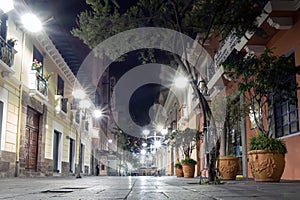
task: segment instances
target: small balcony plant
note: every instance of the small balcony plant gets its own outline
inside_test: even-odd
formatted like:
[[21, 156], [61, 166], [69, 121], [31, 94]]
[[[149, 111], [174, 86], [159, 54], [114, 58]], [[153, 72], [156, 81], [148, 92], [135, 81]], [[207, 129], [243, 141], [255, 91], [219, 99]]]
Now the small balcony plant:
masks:
[[34, 70], [38, 71], [40, 74], [40, 72], [42, 68], [42, 62], [40, 62], [36, 59], [34, 59], [32, 63], [31, 69]]
[[47, 82], [51, 77], [53, 75], [55, 74], [52, 72], [48, 73], [45, 73], [43, 76], [43, 77]]
[[7, 40], [7, 44], [13, 48], [17, 43], [18, 40], [14, 38], [11, 38]]

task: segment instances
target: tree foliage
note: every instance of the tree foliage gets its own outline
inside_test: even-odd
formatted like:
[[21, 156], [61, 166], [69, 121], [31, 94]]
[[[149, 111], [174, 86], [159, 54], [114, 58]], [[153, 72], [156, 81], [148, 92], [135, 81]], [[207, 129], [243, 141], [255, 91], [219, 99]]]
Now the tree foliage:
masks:
[[246, 31], [255, 31], [257, 28], [256, 17], [260, 15], [267, 1], [263, 0], [253, 2], [252, 0], [163, 0], [140, 0], [136, 1], [124, 11], [118, 7], [116, 2], [99, 0], [86, 0], [86, 3], [92, 8], [88, 11], [81, 12], [78, 16], [78, 26], [72, 29], [73, 35], [79, 38], [92, 49], [104, 40], [120, 32], [140, 27], [162, 27], [175, 30], [193, 37], [198, 33], [202, 34], [204, 39], [203, 43], [210, 37], [212, 33], [220, 37], [221, 40], [225, 38], [234, 30], [237, 36], [243, 36]]
[[[246, 93], [246, 97], [248, 97], [248, 102], [256, 124], [260, 131], [271, 136], [271, 127], [273, 116], [273, 110], [275, 102], [283, 102], [287, 100], [296, 100], [295, 92], [298, 88], [298, 85], [294, 82], [296, 74], [300, 74], [300, 66], [295, 66], [295, 65], [291, 58], [284, 56], [276, 56], [271, 49], [267, 49], [259, 56], [252, 54], [246, 55], [236, 52], [232, 54], [224, 64], [224, 68], [230, 71], [234, 71], [234, 79], [238, 84], [238, 89], [242, 94]], [[267, 123], [264, 123], [263, 116], [267, 116]]]
[[186, 128], [185, 130], [177, 130], [171, 133], [170, 133], [166, 136], [166, 140], [168, 143], [168, 144], [180, 149], [185, 158], [190, 158], [191, 155], [196, 146], [196, 140], [200, 138], [201, 134], [202, 133], [195, 129]]

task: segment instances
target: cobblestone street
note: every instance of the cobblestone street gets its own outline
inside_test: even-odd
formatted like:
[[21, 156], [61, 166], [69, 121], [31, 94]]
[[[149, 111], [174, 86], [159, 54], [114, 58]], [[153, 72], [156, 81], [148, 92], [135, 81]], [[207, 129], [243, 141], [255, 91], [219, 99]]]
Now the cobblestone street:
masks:
[[28, 199], [32, 200], [49, 199], [74, 199], [78, 200], [93, 199], [130, 199], [134, 200], [147, 199], [199, 199], [204, 200], [223, 199], [227, 200], [232, 199], [298, 199], [300, 192], [300, 181], [283, 181], [279, 183], [257, 183], [251, 180], [247, 181], [229, 181], [221, 185], [198, 185], [199, 179], [191, 179], [171, 177], [145, 177], [84, 177], [81, 179], [76, 179], [72, 177], [29, 178], [17, 178], [1, 179], [0, 186], [0, 199], [13, 199], [20, 200]]

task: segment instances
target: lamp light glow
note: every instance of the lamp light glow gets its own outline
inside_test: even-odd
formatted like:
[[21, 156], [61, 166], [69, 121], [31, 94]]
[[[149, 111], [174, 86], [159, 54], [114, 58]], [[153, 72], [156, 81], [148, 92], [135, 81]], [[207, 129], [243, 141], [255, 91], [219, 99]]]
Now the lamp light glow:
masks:
[[179, 77], [175, 79], [174, 84], [177, 88], [185, 88], [186, 87], [188, 83], [188, 79], [185, 77]]
[[79, 89], [77, 89], [72, 92], [72, 96], [76, 99], [83, 99], [87, 96], [86, 95], [84, 91], [85, 90]]
[[143, 134], [146, 136], [150, 134], [150, 131], [148, 129], [144, 129], [146, 130], [143, 130]]
[[79, 104], [79, 108], [86, 109], [90, 107], [91, 106], [91, 102], [89, 100], [85, 99], [81, 100], [80, 100]]
[[12, 10], [13, 8], [14, 10], [13, 0], [0, 0], [0, 9], [4, 12], [2, 13], [6, 13]]
[[97, 109], [93, 111], [95, 112], [93, 113], [95, 118], [101, 118], [103, 115], [102, 111]]
[[146, 150], [144, 149], [142, 149], [141, 152], [142, 155], [145, 155], [146, 154]]
[[29, 13], [25, 14], [21, 17], [21, 20], [24, 26], [28, 31], [33, 32], [37, 32], [41, 30], [42, 28], [42, 24], [40, 20], [33, 14]]

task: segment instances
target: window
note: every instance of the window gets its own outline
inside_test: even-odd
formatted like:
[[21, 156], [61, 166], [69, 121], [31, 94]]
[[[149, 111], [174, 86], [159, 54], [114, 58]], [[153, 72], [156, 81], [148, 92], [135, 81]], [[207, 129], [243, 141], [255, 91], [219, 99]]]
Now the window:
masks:
[[57, 95], [65, 96], [64, 95], [64, 80], [61, 78], [62, 77], [58, 75], [57, 82]]
[[[35, 46], [33, 48], [33, 61], [36, 60], [38, 61], [36, 62], [41, 62], [43, 64], [43, 56]], [[43, 65], [42, 65], [38, 71], [40, 74], [43, 74]]]
[[1, 14], [0, 17], [0, 36], [5, 40], [6, 40], [7, 34], [7, 25], [8, 27], [7, 23], [7, 20], [8, 18], [6, 14]]
[[299, 129], [298, 124], [298, 109], [297, 102], [287, 101], [284, 102], [275, 104], [274, 112], [275, 116], [275, 129], [276, 137], [279, 137], [291, 134], [298, 132]]
[[[297, 93], [295, 90], [292, 95], [296, 98], [292, 100], [282, 101], [280, 101], [280, 97], [274, 97], [279, 101], [275, 104], [274, 108], [275, 128], [275, 133], [276, 137], [280, 137], [298, 132], [299, 131], [299, 127], [298, 122], [299, 121], [298, 114], [298, 107], [297, 103], [298, 101], [297, 97]], [[292, 82], [295, 86], [296, 84], [296, 77], [294, 76], [292, 77], [287, 77], [287, 80], [293, 81]], [[292, 53], [289, 57], [291, 58], [294, 63], [294, 53]]]

